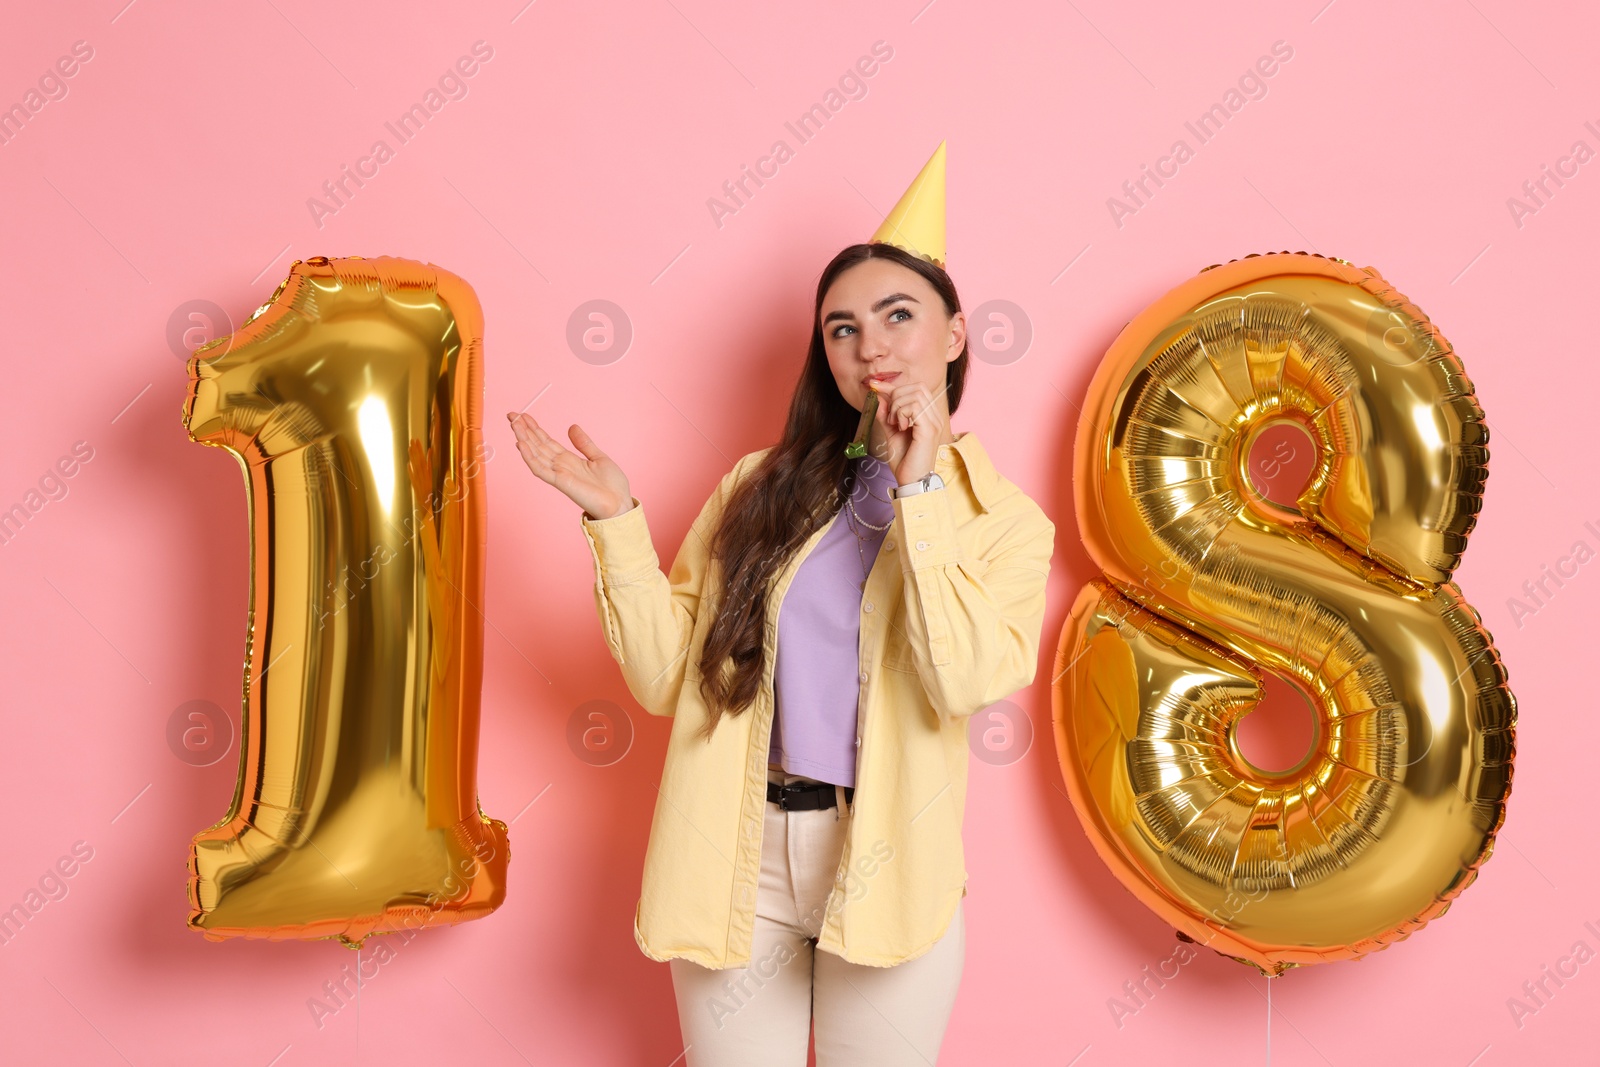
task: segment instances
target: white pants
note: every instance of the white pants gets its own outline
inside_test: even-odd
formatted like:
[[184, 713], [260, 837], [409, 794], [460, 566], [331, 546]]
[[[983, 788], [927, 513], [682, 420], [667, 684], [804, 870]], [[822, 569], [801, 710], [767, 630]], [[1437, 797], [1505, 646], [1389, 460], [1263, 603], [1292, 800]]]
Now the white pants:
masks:
[[[960, 903], [944, 936], [923, 955], [888, 968], [852, 964], [814, 946], [850, 826], [850, 814], [837, 808], [786, 812], [770, 801], [766, 809], [751, 961], [749, 967], [713, 970], [683, 959], [669, 960], [688, 1067], [804, 1067], [814, 1020], [817, 1067], [928, 1067], [936, 1062], [964, 965], [964, 915]], [[814, 780], [769, 768], [769, 781], [807, 783]]]

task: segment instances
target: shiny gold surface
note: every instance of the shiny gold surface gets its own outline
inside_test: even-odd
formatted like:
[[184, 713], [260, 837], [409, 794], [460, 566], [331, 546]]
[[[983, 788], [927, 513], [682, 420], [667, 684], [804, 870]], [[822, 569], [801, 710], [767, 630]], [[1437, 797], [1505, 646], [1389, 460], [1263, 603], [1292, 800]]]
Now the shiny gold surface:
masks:
[[[1193, 940], [1275, 975], [1290, 966], [1356, 957], [1403, 938], [1448, 907], [1490, 855], [1511, 783], [1516, 706], [1489, 634], [1450, 578], [1476, 518], [1487, 472], [1487, 427], [1459, 360], [1425, 316], [1372, 271], [1315, 255], [1259, 255], [1207, 270], [1143, 311], [1114, 342], [1092, 383], [1077, 437], [1075, 493], [1083, 541], [1106, 577], [1083, 589], [1059, 638], [1053, 698], [1059, 757], [1072, 800], [1099, 853], [1140, 900]], [[1261, 699], [1261, 671], [1272, 671], [1311, 694], [1319, 719], [1312, 753], [1293, 771], [1266, 775], [1242, 759], [1232, 728]], [[1287, 418], [1301, 422], [1321, 450], [1315, 475], [1292, 511], [1258, 495], [1245, 472], [1250, 441], [1264, 425]]]
[[190, 924], [208, 937], [338, 938], [355, 947], [370, 933], [464, 921], [486, 915], [503, 901], [509, 852], [505, 824], [482, 815], [476, 797], [486, 519], [481, 436], [482, 314], [470, 286], [444, 270], [406, 259], [296, 260], [286, 281], [240, 330], [194, 351], [183, 418], [191, 440], [229, 450], [243, 468], [249, 503], [252, 579], [244, 681], [243, 746], [234, 799], [224, 820], [195, 836], [189, 860]]

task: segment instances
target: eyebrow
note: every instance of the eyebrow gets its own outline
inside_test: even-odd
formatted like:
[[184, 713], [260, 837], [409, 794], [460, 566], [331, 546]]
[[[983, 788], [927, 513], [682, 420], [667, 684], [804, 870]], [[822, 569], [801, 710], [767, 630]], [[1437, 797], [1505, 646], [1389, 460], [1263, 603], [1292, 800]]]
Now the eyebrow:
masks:
[[[917, 303], [916, 298], [904, 293], [895, 293], [881, 299], [871, 306], [870, 310], [875, 313], [898, 301], [904, 300]], [[829, 313], [823, 320], [823, 326], [837, 319], [853, 320], [855, 317], [852, 311], [845, 310], [836, 310]]]

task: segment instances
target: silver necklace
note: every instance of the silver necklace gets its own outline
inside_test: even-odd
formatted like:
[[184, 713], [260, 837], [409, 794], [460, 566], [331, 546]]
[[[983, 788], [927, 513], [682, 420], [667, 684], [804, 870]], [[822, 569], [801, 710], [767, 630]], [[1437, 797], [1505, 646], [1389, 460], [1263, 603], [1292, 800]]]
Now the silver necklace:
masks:
[[[846, 497], [846, 502], [852, 514], [858, 523], [877, 532], [884, 532], [892, 523], [893, 519], [881, 526], [874, 525], [865, 521], [853, 507], [853, 493]], [[889, 497], [879, 497], [872, 493], [870, 484], [860, 477], [860, 470], [858, 466], [856, 484], [861, 485], [871, 498], [888, 503], [893, 503]]]
[[[881, 526], [870, 523], [863, 519], [855, 509], [852, 498], [846, 497], [847, 506], [856, 523], [869, 529], [879, 533], [886, 531], [893, 522], [893, 518]], [[875, 497], [873, 499], [885, 499]]]
[[[863, 526], [877, 533], [883, 533], [893, 524], [893, 518], [881, 526], [870, 523], [860, 516], [853, 504], [853, 493], [846, 496], [846, 505], [851, 517], [850, 526], [856, 542], [863, 573], [860, 589], [864, 592], [869, 570], [865, 560], [863, 545], [866, 539], [861, 534], [858, 527]], [[864, 482], [858, 482], [867, 488], [867, 492], [871, 495], [871, 488]], [[874, 495], [873, 499], [887, 500]]]

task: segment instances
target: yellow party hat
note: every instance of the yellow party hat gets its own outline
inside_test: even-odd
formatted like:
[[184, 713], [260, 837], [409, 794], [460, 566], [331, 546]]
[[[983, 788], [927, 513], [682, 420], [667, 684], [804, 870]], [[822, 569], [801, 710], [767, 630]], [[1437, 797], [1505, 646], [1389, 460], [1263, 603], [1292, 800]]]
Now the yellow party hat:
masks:
[[942, 141], [870, 240], [895, 245], [945, 268], [945, 234], [946, 142]]

